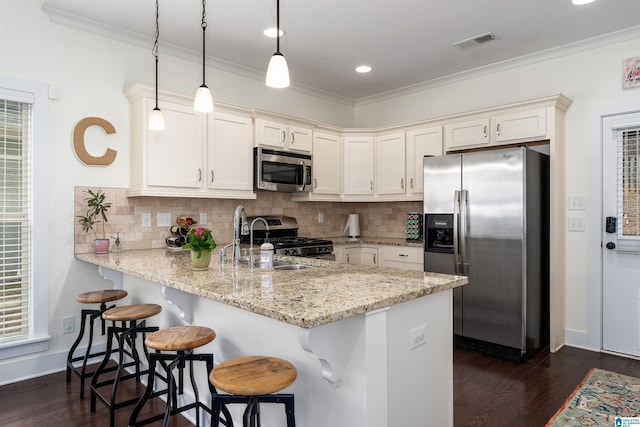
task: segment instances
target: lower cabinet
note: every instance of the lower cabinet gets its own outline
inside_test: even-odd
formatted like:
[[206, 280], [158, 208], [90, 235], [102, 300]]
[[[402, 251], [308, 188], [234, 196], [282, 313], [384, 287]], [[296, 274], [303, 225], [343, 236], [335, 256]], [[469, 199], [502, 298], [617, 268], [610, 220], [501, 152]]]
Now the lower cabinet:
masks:
[[334, 254], [337, 262], [341, 263], [371, 266], [376, 267], [384, 267], [397, 268], [406, 270], [423, 271], [423, 250], [421, 247], [407, 246], [383, 245], [367, 245], [363, 244], [346, 246], [340, 245], [334, 245]]
[[398, 268], [407, 270], [424, 271], [423, 260], [423, 249], [420, 247], [396, 246], [389, 246], [385, 245], [380, 247], [380, 267], [387, 267]]

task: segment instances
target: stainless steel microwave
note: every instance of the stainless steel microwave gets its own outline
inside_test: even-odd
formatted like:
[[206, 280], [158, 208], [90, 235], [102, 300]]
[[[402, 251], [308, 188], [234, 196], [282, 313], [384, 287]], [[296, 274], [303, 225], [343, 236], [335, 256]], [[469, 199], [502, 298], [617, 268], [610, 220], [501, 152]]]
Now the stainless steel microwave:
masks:
[[259, 146], [254, 148], [254, 188], [260, 190], [290, 192], [301, 192], [310, 191], [311, 187], [312, 167], [312, 158], [310, 154], [281, 151]]

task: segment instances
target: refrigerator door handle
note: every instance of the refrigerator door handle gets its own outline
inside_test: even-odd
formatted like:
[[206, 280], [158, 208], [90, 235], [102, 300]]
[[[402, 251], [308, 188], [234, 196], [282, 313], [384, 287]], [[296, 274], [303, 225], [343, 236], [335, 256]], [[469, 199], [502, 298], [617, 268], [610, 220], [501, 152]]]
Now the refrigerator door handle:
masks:
[[468, 268], [468, 264], [466, 256], [466, 250], [467, 218], [468, 210], [467, 206], [468, 200], [468, 190], [462, 190], [460, 196], [460, 254], [461, 272], [464, 276], [469, 274]]
[[455, 274], [461, 274], [462, 272], [460, 267], [458, 233], [459, 229], [460, 207], [460, 191], [455, 189], [454, 193], [453, 216], [453, 250], [454, 270]]

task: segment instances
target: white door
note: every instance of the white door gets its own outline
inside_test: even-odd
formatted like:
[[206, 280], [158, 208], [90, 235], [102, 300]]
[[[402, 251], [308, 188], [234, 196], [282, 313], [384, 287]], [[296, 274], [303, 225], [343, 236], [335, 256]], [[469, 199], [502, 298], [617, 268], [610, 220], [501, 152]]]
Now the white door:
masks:
[[640, 113], [634, 113], [603, 118], [602, 155], [603, 163], [602, 168], [603, 222], [602, 226], [603, 304], [603, 349], [609, 351], [640, 357], [640, 172]]

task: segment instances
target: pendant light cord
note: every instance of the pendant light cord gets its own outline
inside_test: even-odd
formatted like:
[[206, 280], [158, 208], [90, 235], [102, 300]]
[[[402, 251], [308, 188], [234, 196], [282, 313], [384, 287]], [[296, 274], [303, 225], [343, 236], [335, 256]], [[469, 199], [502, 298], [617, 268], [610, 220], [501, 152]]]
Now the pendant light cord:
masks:
[[156, 13], [155, 14], [155, 41], [152, 49], [152, 53], [155, 58], [155, 93], [156, 103], [155, 108], [158, 109], [158, 67], [159, 45], [159, 1], [157, 0], [155, 2]]
[[280, 19], [279, 4], [279, 0], [277, 0], [277, 31], [276, 36], [277, 34], [276, 40], [277, 44], [276, 53], [280, 53], [279, 43], [280, 37]]
[[201, 25], [203, 33], [203, 46], [202, 53], [203, 61], [202, 59], [203, 69], [203, 80], [202, 85], [205, 86], [205, 33], [207, 25], [206, 20], [206, 0], [202, 0], [202, 23]]

